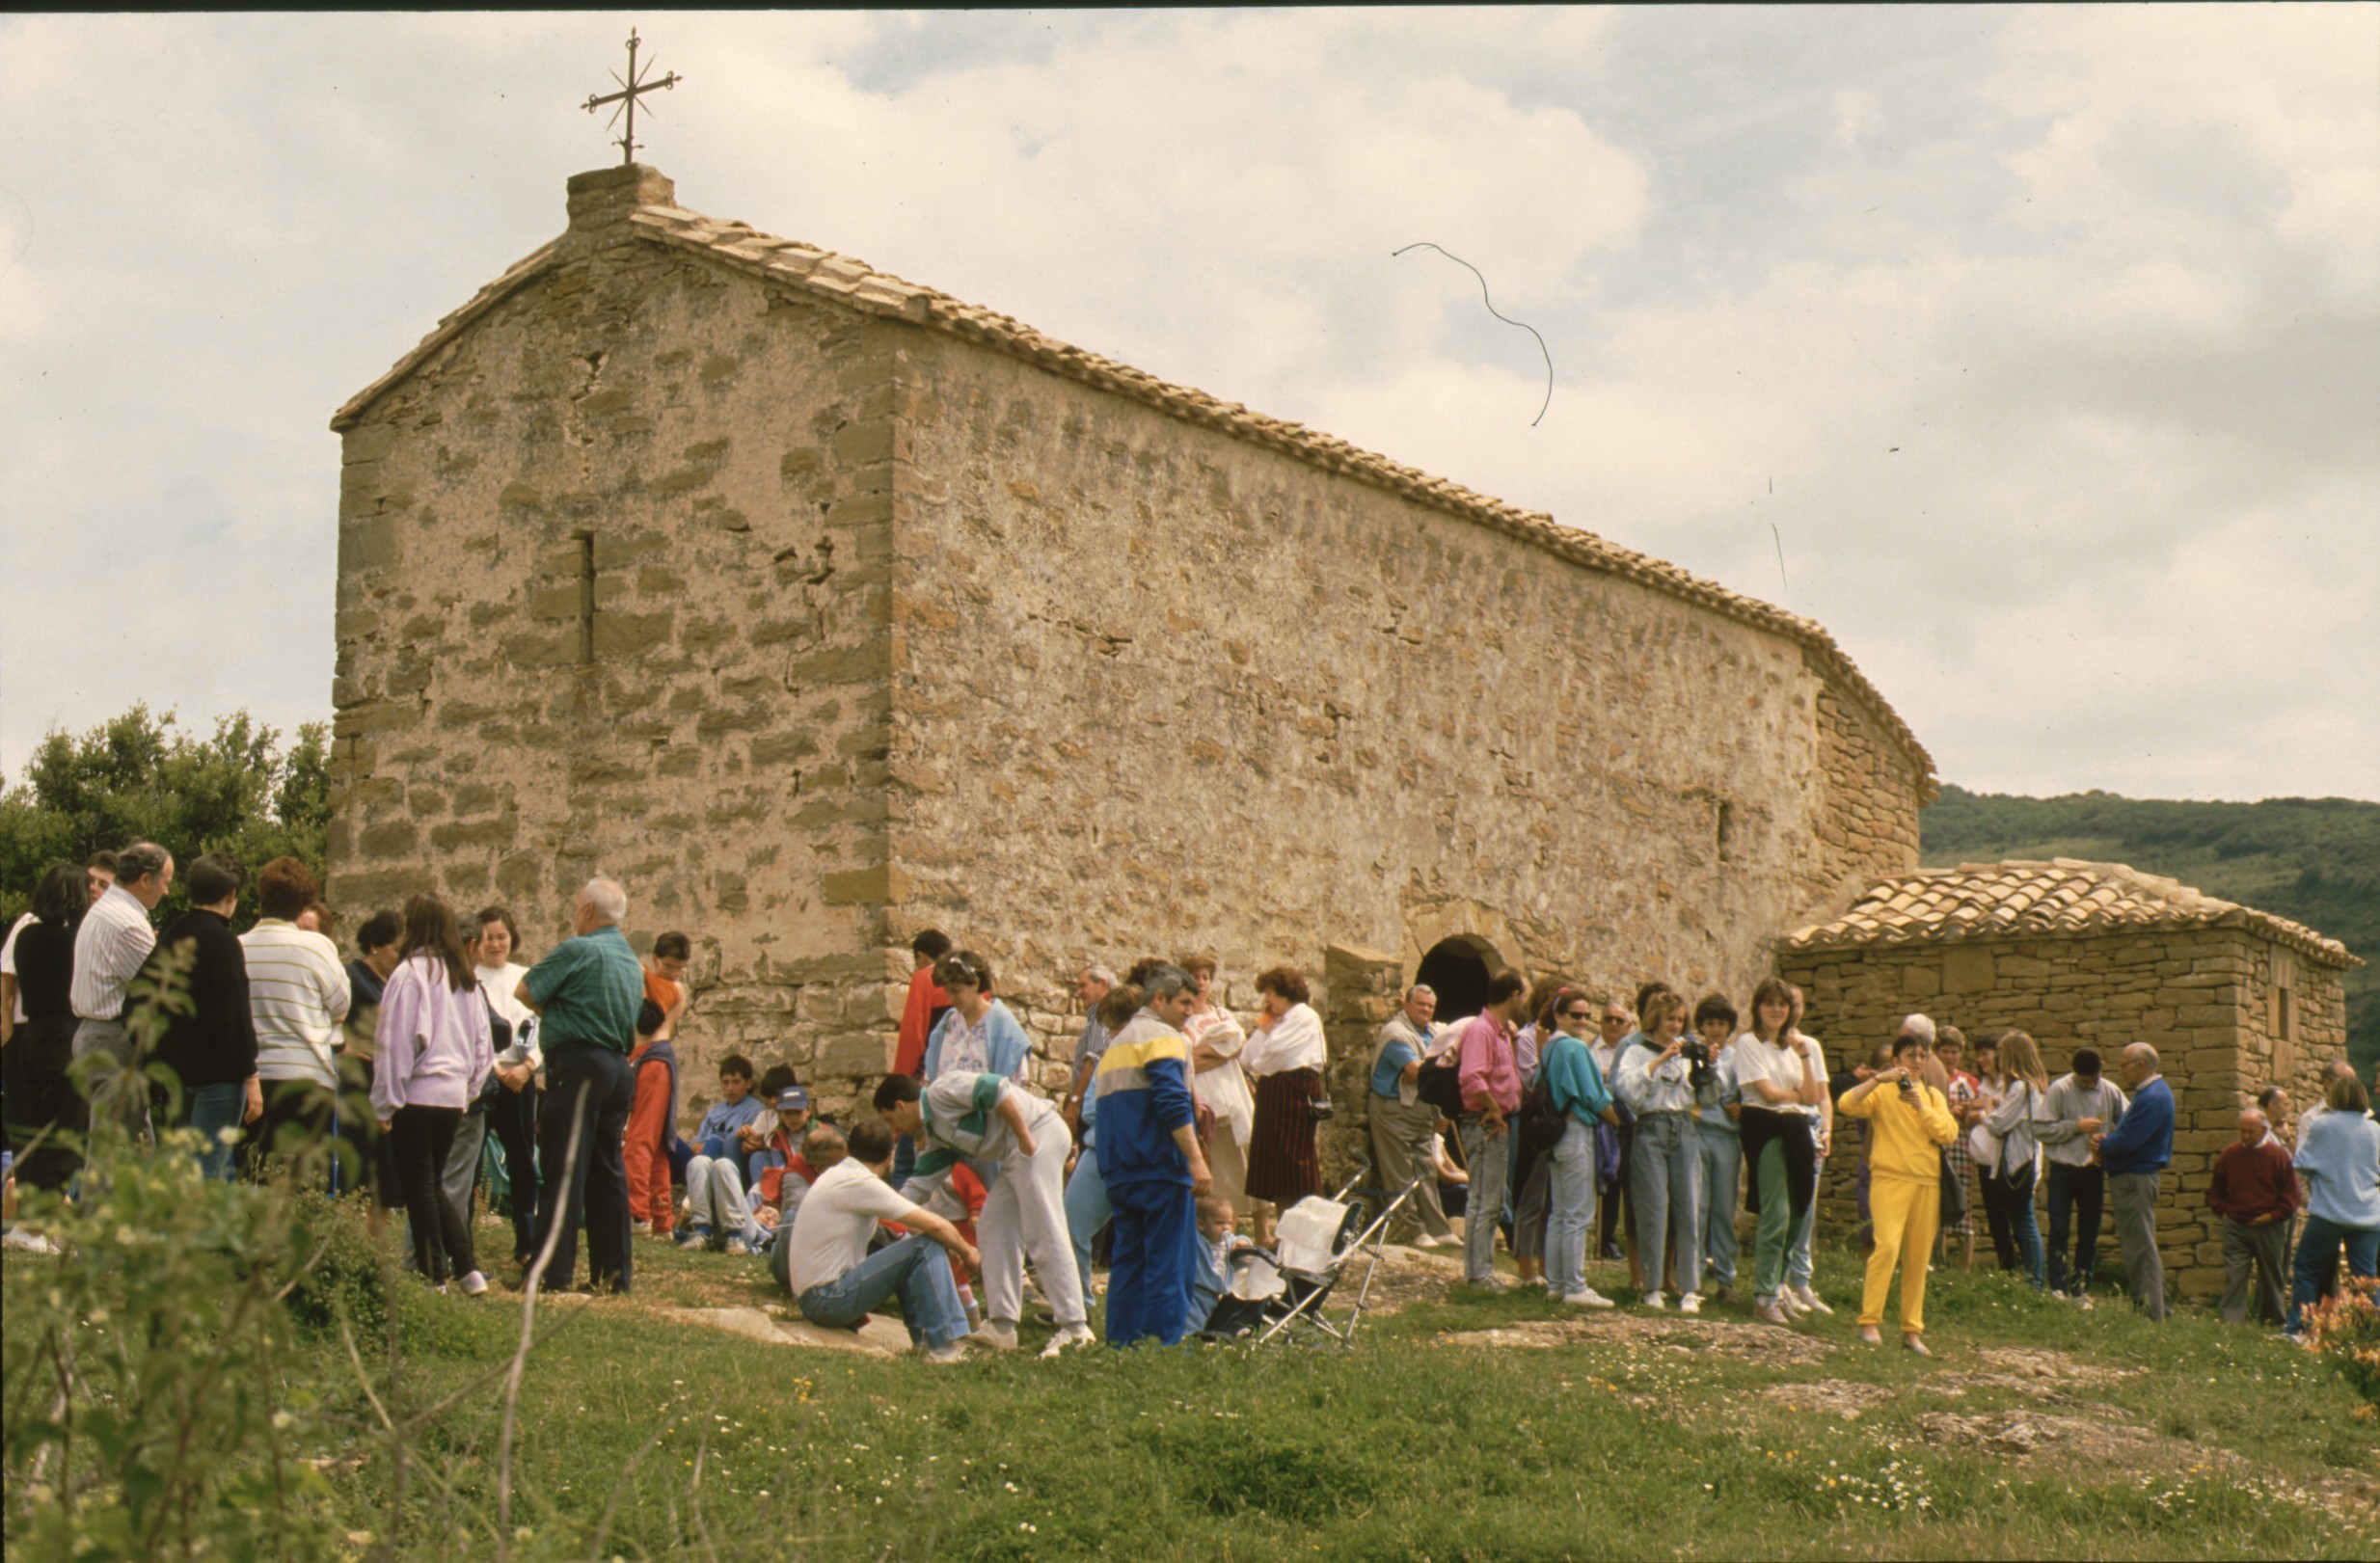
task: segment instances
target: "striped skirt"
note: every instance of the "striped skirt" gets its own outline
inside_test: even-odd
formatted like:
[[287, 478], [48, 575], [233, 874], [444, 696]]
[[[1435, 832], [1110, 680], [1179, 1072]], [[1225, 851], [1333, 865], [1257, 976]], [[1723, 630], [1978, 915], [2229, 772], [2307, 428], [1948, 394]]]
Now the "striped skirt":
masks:
[[1309, 1115], [1307, 1103], [1324, 1094], [1319, 1070], [1299, 1069], [1265, 1076], [1256, 1083], [1255, 1116], [1247, 1156], [1247, 1195], [1252, 1199], [1269, 1201], [1285, 1208], [1321, 1190], [1314, 1119]]

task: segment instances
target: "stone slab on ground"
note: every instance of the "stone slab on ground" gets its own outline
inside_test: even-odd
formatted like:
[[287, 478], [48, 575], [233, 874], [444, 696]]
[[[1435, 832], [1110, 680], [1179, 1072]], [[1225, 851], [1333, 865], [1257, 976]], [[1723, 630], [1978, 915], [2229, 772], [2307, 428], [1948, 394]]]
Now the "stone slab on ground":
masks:
[[1663, 1348], [1686, 1354], [1707, 1353], [1756, 1361], [1798, 1363], [1822, 1360], [1833, 1351], [1836, 1344], [1792, 1330], [1766, 1325], [1682, 1318], [1638, 1317], [1623, 1313], [1605, 1313], [1567, 1318], [1523, 1321], [1488, 1329], [1447, 1334], [1439, 1338], [1448, 1344], [1503, 1349], [1538, 1349], [1597, 1342]]
[[724, 1331], [768, 1344], [810, 1348], [878, 1357], [895, 1357], [909, 1351], [907, 1332], [901, 1324], [888, 1318], [874, 1318], [857, 1332], [825, 1329], [802, 1320], [775, 1315], [754, 1307], [695, 1308], [663, 1308], [655, 1310], [658, 1317]]

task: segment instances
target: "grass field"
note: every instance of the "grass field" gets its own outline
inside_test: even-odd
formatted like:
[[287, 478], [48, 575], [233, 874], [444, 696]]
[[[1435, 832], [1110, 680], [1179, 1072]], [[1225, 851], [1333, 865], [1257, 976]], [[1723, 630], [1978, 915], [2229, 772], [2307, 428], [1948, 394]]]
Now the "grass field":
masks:
[[[2188, 1308], [2159, 1329], [2114, 1302], [2084, 1312], [1986, 1273], [1937, 1275], [1929, 1302], [1933, 1361], [1852, 1339], [1853, 1257], [1826, 1253], [1819, 1280], [1840, 1316], [1783, 1333], [1717, 1306], [1699, 1323], [1633, 1310], [1579, 1317], [1538, 1297], [1445, 1296], [1434, 1286], [1367, 1328], [1351, 1350], [1082, 1351], [1047, 1363], [1021, 1354], [951, 1367], [771, 1345], [662, 1316], [664, 1307], [776, 1305], [760, 1262], [639, 1243], [636, 1295], [546, 1307], [520, 1400], [513, 1557], [1499, 1559], [1625, 1557], [2375, 1557], [2380, 1548], [2373, 1426], [2334, 1372], [2298, 1350]], [[393, 1550], [388, 1446], [354, 1433], [290, 1452], [329, 1477], [320, 1496], [355, 1555], [489, 1556], [501, 1381], [470, 1392], [420, 1434]], [[433, 1296], [409, 1281], [397, 1290], [398, 1372], [369, 1338], [360, 1361], [319, 1331], [275, 1358], [280, 1392], [311, 1411], [307, 1428], [433, 1403], [506, 1358], [520, 1331], [517, 1297]], [[5, 1278], [11, 1320], [59, 1261], [10, 1253]], [[30, 1347], [9, 1331], [12, 1394]], [[1602, 1266], [1594, 1281], [1618, 1296], [1619, 1266]]]

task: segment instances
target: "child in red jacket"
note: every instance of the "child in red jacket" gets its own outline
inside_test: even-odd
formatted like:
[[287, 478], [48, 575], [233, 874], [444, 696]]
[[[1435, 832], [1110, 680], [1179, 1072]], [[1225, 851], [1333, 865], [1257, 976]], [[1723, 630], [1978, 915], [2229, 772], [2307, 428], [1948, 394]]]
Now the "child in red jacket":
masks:
[[636, 1083], [623, 1147], [633, 1231], [639, 1235], [668, 1237], [674, 1226], [674, 1198], [669, 1151], [677, 1118], [677, 1063], [671, 1041], [658, 1037], [667, 1018], [661, 1006], [649, 998], [642, 1003], [637, 1023], [637, 1045], [629, 1057]]

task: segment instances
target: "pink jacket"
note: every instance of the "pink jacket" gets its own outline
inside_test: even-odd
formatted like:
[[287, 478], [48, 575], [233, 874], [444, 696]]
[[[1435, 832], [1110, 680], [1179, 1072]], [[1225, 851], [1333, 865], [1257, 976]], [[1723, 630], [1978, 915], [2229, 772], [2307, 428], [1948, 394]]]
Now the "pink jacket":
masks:
[[1512, 1030], [1483, 1011], [1468, 1025], [1460, 1041], [1458, 1082], [1465, 1107], [1474, 1112], [1485, 1112], [1491, 1105], [1504, 1115], [1514, 1114], [1521, 1104], [1522, 1091]]

